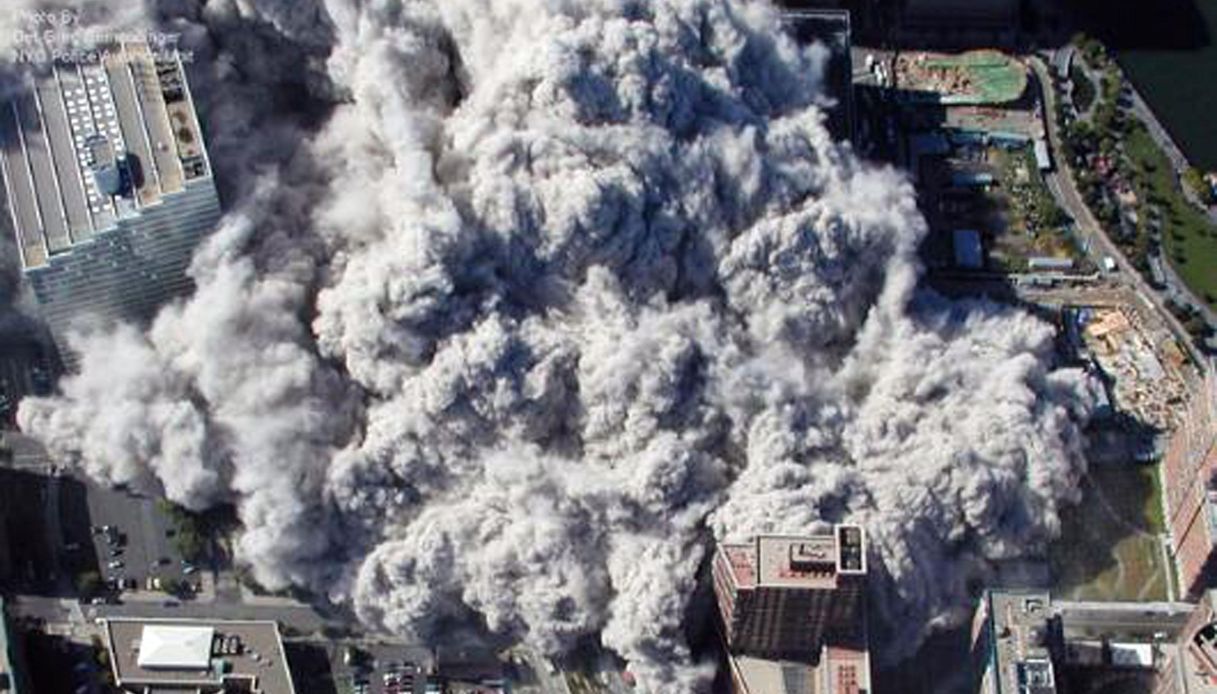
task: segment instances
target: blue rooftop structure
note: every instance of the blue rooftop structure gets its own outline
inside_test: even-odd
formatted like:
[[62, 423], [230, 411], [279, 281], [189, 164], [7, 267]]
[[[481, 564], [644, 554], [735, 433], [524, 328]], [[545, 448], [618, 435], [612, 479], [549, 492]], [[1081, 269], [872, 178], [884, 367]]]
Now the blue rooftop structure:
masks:
[[977, 230], [965, 229], [953, 231], [953, 243], [955, 262], [958, 267], [965, 269], [981, 269], [983, 265], [983, 252], [980, 234]]

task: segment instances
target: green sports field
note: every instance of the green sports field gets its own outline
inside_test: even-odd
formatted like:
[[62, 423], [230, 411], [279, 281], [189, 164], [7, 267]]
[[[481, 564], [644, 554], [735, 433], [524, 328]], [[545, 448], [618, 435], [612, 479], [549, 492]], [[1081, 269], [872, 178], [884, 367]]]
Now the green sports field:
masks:
[[1062, 515], [1062, 535], [1049, 551], [1054, 594], [1067, 599], [1092, 600], [1167, 600], [1169, 575], [1161, 540], [1163, 521], [1155, 466], [1129, 465], [1095, 466], [1084, 479], [1082, 503], [1065, 510]]

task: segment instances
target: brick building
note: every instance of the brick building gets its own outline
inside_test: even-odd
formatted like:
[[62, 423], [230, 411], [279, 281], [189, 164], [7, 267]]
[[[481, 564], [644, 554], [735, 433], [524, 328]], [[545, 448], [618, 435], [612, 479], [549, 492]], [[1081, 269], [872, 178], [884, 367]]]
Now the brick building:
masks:
[[1173, 434], [1167, 447], [1162, 466], [1164, 493], [1169, 529], [1178, 570], [1180, 594], [1195, 598], [1211, 585], [1217, 562], [1214, 551], [1217, 541], [1217, 403], [1217, 378], [1210, 374], [1192, 398], [1178, 428]]
[[751, 543], [719, 545], [714, 557], [712, 571], [721, 633], [726, 649], [735, 692], [753, 694], [818, 692], [848, 694], [870, 691], [870, 674], [865, 625], [866, 549], [863, 529], [852, 525], [838, 525], [828, 534], [795, 537], [766, 535], [756, 537]]

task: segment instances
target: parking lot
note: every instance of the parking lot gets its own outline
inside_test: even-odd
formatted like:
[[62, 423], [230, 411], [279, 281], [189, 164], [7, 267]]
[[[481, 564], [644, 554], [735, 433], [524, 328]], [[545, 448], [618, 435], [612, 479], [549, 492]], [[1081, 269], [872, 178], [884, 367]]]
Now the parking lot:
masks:
[[103, 580], [124, 582], [140, 591], [152, 589], [158, 581], [186, 578], [181, 557], [172, 544], [173, 525], [152, 499], [135, 495], [126, 491], [106, 488], [90, 481], [85, 483], [87, 504], [91, 530], [88, 542], [92, 543]]
[[[0, 527], [8, 538], [6, 553], [0, 555], [0, 580], [33, 594], [72, 594], [81, 576], [94, 572], [104, 581], [134, 581], [136, 590], [148, 591], [148, 578], [183, 578], [185, 569], [172, 541], [173, 524], [154, 500], [104, 486], [52, 464], [43, 449], [33, 439], [8, 431], [3, 442], [12, 454], [1, 469], [6, 481], [0, 497], [6, 509]], [[196, 572], [187, 579], [199, 578]]]
[[329, 649], [332, 673], [338, 694], [423, 694], [426, 690], [426, 674], [430, 669], [431, 655], [428, 649], [393, 644], [360, 643], [356, 644], [338, 644]]

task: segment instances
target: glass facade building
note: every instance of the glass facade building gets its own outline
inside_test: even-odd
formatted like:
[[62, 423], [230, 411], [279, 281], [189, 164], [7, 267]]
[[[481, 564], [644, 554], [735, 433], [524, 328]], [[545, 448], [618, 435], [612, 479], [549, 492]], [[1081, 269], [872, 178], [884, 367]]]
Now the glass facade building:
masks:
[[97, 62], [47, 65], [33, 79], [33, 88], [0, 106], [0, 168], [24, 272], [66, 363], [73, 363], [63, 339], [70, 328], [82, 320], [147, 321], [164, 302], [191, 290], [192, 283], [186, 272], [197, 243], [214, 228], [222, 214], [198, 119], [177, 51], [129, 43], [105, 48]]

